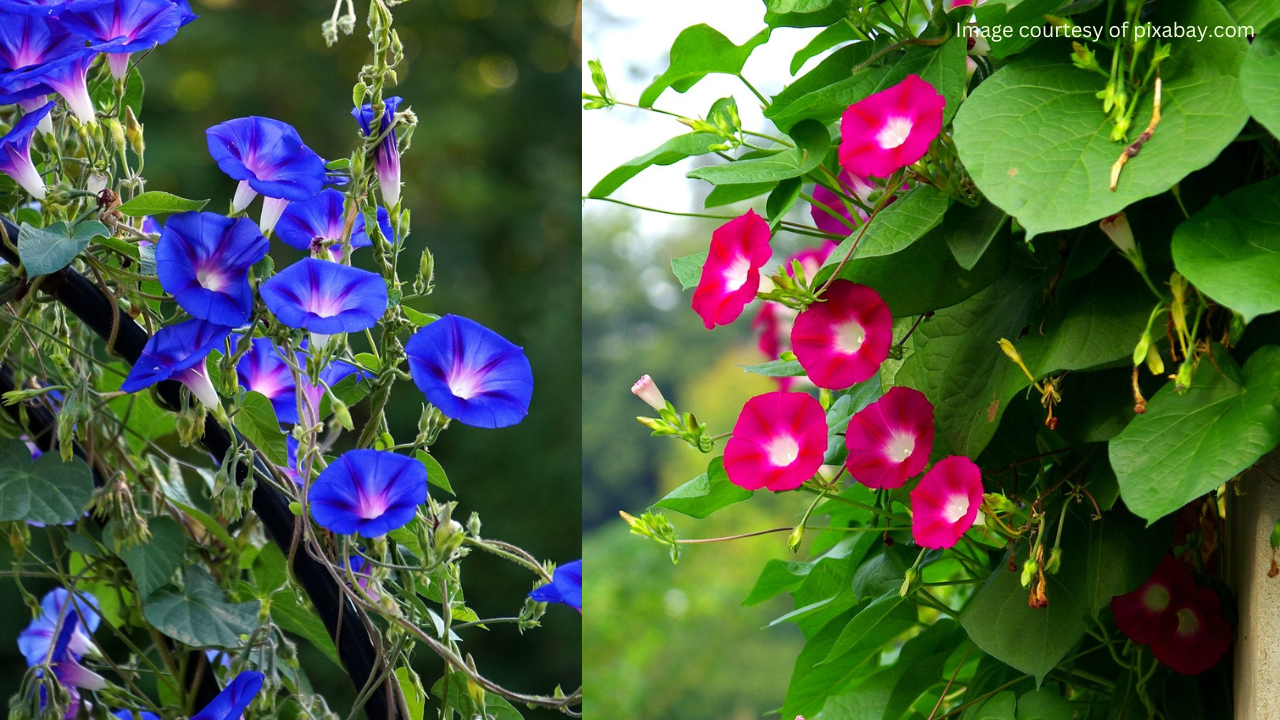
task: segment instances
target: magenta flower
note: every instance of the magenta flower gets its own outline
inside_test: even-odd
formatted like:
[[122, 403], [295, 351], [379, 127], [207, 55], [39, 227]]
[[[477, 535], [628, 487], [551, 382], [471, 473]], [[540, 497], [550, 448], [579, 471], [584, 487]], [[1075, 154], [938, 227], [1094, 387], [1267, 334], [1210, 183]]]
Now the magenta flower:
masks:
[[138, 361], [134, 364], [120, 389], [130, 394], [169, 379], [177, 380], [187, 386], [195, 397], [208, 407], [217, 407], [220, 401], [207, 373], [205, 360], [208, 354], [226, 339], [232, 328], [197, 319], [160, 328], [147, 342]]
[[912, 530], [916, 543], [925, 548], [941, 549], [953, 547], [974, 523], [983, 499], [983, 489], [980, 469], [965, 456], [950, 456], [935, 464], [910, 494], [913, 515]]
[[270, 245], [251, 221], [245, 218], [234, 219], [207, 212], [187, 212], [172, 216], [166, 223], [159, 238], [155, 252], [157, 274], [162, 286], [186, 312], [197, 318], [221, 325], [234, 327], [246, 322], [252, 313], [253, 297], [248, 278], [249, 269], [266, 255]]
[[888, 307], [873, 289], [844, 280], [836, 280], [830, 284], [822, 300], [811, 305], [797, 317], [791, 332], [792, 349], [811, 381], [820, 388], [842, 389], [871, 378], [887, 357], [892, 343], [892, 317]]
[[776, 492], [795, 490], [815, 474], [821, 465], [827, 448], [828, 428], [824, 411], [818, 401], [808, 394], [778, 391], [757, 396], [746, 402], [724, 451], [724, 466], [731, 482], [748, 490], [766, 489]]
[[878, 400], [857, 413], [850, 419], [845, 438], [848, 453], [845, 464], [854, 479], [871, 488], [898, 488], [924, 469], [931, 451], [935, 432], [933, 424], [933, 407], [920, 391], [902, 387], [893, 387]]
[[446, 315], [417, 331], [404, 346], [413, 380], [429, 401], [447, 417], [475, 427], [499, 428], [519, 424], [527, 414], [533, 391], [533, 377], [530, 365], [522, 349], [495, 332], [469, 319], [451, 315]]
[[0, 171], [11, 178], [27, 191], [35, 200], [43, 200], [46, 193], [46, 186], [30, 155], [30, 147], [33, 135], [41, 122], [51, 111], [54, 103], [48, 103], [39, 109], [25, 114], [12, 128], [9, 133], [0, 138]]
[[304, 144], [294, 127], [280, 121], [261, 117], [248, 117], [229, 120], [206, 130], [208, 150], [222, 171], [240, 182], [233, 200], [233, 211], [239, 212], [245, 209], [259, 193], [265, 196], [260, 223], [263, 232], [269, 232], [275, 225], [289, 202], [308, 200], [320, 192], [327, 178], [324, 160]]
[[[298, 418], [296, 388], [292, 373], [272, 342], [266, 338], [253, 338], [250, 349], [241, 357], [236, 368], [240, 385], [250, 391], [260, 393], [271, 401], [278, 420], [283, 423], [296, 423]], [[233, 336], [233, 344], [238, 342], [239, 338]]]
[[[342, 256], [342, 246], [340, 242], [346, 219], [345, 196], [336, 190], [327, 187], [309, 200], [291, 203], [281, 217], [275, 228], [275, 234], [287, 244], [299, 250], [308, 251], [316, 257], [338, 261]], [[349, 242], [352, 249], [368, 246], [373, 244], [365, 231], [364, 213], [357, 213], [352, 226]], [[386, 215], [385, 209], [378, 207], [379, 221]]]
[[770, 234], [767, 222], [752, 210], [748, 210], [745, 214], [723, 225], [714, 232], [699, 283], [693, 294], [692, 307], [702, 318], [707, 329], [732, 323], [755, 297], [760, 281], [759, 270], [771, 257]]
[[387, 310], [387, 288], [381, 276], [371, 272], [332, 262], [310, 258], [305, 258], [283, 269], [260, 287], [260, 295], [270, 311], [286, 326], [306, 329], [314, 333], [326, 335], [360, 331], [374, 326]]
[[39, 613], [19, 635], [17, 641], [19, 650], [30, 667], [45, 661], [49, 656], [61, 621], [66, 614], [77, 614], [81, 621], [69, 637], [65, 652], [76, 659], [89, 652], [93, 644], [91, 636], [100, 623], [97, 599], [87, 593], [73, 600], [66, 589], [59, 587], [50, 591], [42, 598]]
[[428, 499], [426, 468], [415, 459], [388, 451], [366, 450], [349, 450], [328, 466], [313, 483], [308, 493], [312, 516], [321, 526], [337, 534], [361, 534], [370, 538], [379, 537], [408, 523], [415, 516], [417, 507]]
[[398, 205], [400, 194], [401, 164], [397, 141], [397, 133], [394, 129], [389, 132], [399, 105], [403, 99], [399, 97], [388, 97], [383, 100], [384, 107], [376, 131], [372, 128], [375, 115], [372, 105], [368, 104], [352, 110], [352, 114], [360, 125], [362, 133], [367, 137], [374, 132], [385, 135], [378, 145], [375, 155], [375, 168], [384, 204], [393, 209]]
[[850, 106], [842, 116], [839, 161], [844, 169], [855, 176], [887, 177], [899, 169], [917, 162], [926, 154], [931, 143], [941, 130], [945, 100], [929, 83], [913, 73], [897, 85], [872, 95]]
[[151, 49], [173, 38], [182, 23], [182, 10], [170, 0], [78, 0], [68, 6], [58, 17], [71, 32], [95, 44], [114, 43], [113, 51], [108, 54], [108, 61], [113, 77], [123, 79], [127, 71], [130, 53]]

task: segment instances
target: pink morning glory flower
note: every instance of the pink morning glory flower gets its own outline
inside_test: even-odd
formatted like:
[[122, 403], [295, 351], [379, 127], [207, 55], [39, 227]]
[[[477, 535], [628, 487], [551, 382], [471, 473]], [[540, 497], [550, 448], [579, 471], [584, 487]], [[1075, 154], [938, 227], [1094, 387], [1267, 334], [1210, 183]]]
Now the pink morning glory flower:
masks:
[[941, 130], [945, 100], [930, 83], [913, 74], [895, 86], [874, 94], [850, 106], [841, 118], [842, 137], [839, 149], [839, 162], [845, 170], [857, 176], [887, 177], [901, 168], [919, 161], [927, 152], [930, 144]]
[[418, 460], [388, 451], [363, 449], [347, 451], [327, 467], [312, 484], [308, 494], [312, 516], [321, 526], [337, 534], [361, 534], [367, 537], [379, 537], [408, 523], [415, 516], [417, 506], [427, 501], [427, 470]]
[[[822, 185], [816, 185], [812, 196], [819, 204], [810, 206], [810, 214], [817, 227], [824, 232], [845, 236], [850, 235], [855, 227], [859, 226], [867, 217], [866, 212], [854, 205], [858, 220], [856, 219], [836, 192]], [[858, 176], [843, 170], [838, 177], [844, 193], [849, 196], [855, 196], [865, 201], [877, 187], [865, 177]], [[818, 205], [825, 206], [847, 220], [843, 221]]]
[[666, 405], [666, 400], [656, 384], [647, 373], [632, 385], [631, 392], [656, 411], [661, 411], [665, 409]]
[[812, 304], [797, 317], [791, 333], [792, 350], [812, 382], [820, 388], [844, 389], [873, 376], [887, 357], [892, 343], [892, 318], [889, 308], [871, 287], [838, 279], [830, 284], [822, 300]]
[[817, 472], [822, 463], [827, 447], [828, 428], [824, 412], [818, 401], [808, 394], [779, 391], [757, 396], [746, 402], [724, 451], [724, 466], [731, 482], [748, 490], [766, 489], [776, 492], [796, 489]]
[[702, 318], [707, 329], [732, 323], [755, 297], [760, 281], [759, 269], [771, 258], [770, 234], [767, 222], [753, 211], [749, 210], [745, 214], [723, 225], [713, 233], [707, 260], [704, 264], [699, 283], [693, 294], [692, 307]]
[[916, 543], [925, 548], [940, 549], [953, 547], [974, 523], [982, 501], [983, 489], [980, 469], [965, 456], [950, 456], [935, 464], [910, 494], [913, 513], [912, 532]]
[[851, 418], [845, 438], [848, 451], [846, 466], [854, 479], [871, 488], [898, 488], [924, 469], [931, 451], [935, 432], [933, 423], [934, 409], [922, 393], [910, 388], [893, 387], [878, 400], [857, 413]]

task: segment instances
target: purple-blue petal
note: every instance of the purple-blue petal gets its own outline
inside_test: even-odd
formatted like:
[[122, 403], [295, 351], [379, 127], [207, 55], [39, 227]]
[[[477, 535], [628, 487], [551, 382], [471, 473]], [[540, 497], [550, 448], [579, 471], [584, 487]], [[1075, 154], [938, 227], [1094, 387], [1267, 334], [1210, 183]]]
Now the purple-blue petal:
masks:
[[359, 534], [369, 537], [379, 537], [408, 523], [416, 515], [416, 508], [427, 500], [427, 471], [418, 460], [388, 451], [370, 450], [353, 450], [345, 453], [327, 467], [312, 484], [308, 496], [313, 518], [323, 527], [337, 534]]
[[471, 320], [453, 315], [447, 315], [418, 330], [405, 346], [413, 380], [429, 401], [446, 416], [472, 426], [488, 428], [506, 427], [521, 422], [527, 414], [533, 391], [533, 378], [530, 365], [522, 349], [491, 330]]
[[84, 41], [68, 32], [57, 19], [34, 14], [18, 14], [8, 11], [0, 15], [0, 103], [13, 103], [53, 92], [51, 88], [36, 79], [19, 75], [20, 71], [28, 70], [84, 51]]
[[0, 13], [18, 15], [52, 16], [62, 11], [73, 0], [0, 0]]
[[[366, 136], [370, 135], [372, 124], [375, 114], [372, 104], [366, 104], [352, 110], [352, 114], [359, 124], [362, 132]], [[384, 108], [379, 126], [379, 133], [384, 131], [397, 111], [402, 100], [400, 96], [384, 97]]]
[[97, 43], [123, 41], [114, 52], [135, 52], [147, 50], [172, 39], [182, 24], [182, 13], [180, 8], [169, 0], [77, 0], [66, 7], [58, 17], [69, 31], [91, 42]]
[[[340, 239], [346, 220], [345, 205], [346, 199], [343, 194], [327, 187], [310, 200], [290, 203], [277, 223], [274, 232], [285, 243], [299, 250], [310, 251], [320, 244], [337, 248], [335, 244]], [[371, 245], [371, 241], [365, 232], [363, 213], [357, 213], [350, 237], [350, 246], [356, 248]]]
[[322, 189], [326, 176], [324, 161], [303, 143], [293, 126], [274, 119], [252, 116], [230, 120], [207, 129], [207, 141], [209, 152], [222, 170], [236, 180], [247, 181], [254, 190], [268, 197], [296, 201], [309, 200]]
[[201, 363], [213, 349], [225, 340], [233, 328], [197, 319], [193, 319], [161, 328], [148, 340], [138, 361], [131, 369], [120, 389], [126, 392], [135, 392], [170, 378]]
[[269, 243], [260, 233], [256, 224], [247, 218], [233, 219], [207, 212], [188, 212], [175, 215], [167, 221], [158, 241], [155, 254], [157, 274], [162, 286], [182, 308], [194, 317], [223, 325], [236, 326], [248, 321], [252, 311], [253, 299], [248, 277], [249, 268], [264, 257], [269, 249]]
[[553, 581], [535, 589], [528, 595], [537, 602], [565, 604], [576, 609], [581, 612], [583, 607], [582, 596], [582, 561], [578, 560], [558, 567], [553, 574]]
[[[42, 598], [40, 613], [18, 636], [17, 645], [30, 667], [49, 658], [58, 622], [70, 597], [69, 591], [59, 587], [50, 591]], [[78, 625], [78, 632], [73, 635], [69, 643], [72, 654], [77, 657], [87, 651], [90, 641], [88, 635], [97, 630], [100, 620], [96, 598], [87, 593], [76, 598], [73, 607], [82, 620]]]
[[237, 365], [237, 374], [241, 385], [248, 390], [258, 392], [266, 397], [271, 401], [278, 420], [283, 423], [294, 423], [298, 422], [296, 391], [296, 385], [290, 369], [271, 340], [264, 338], [254, 338], [250, 350], [243, 355]]
[[269, 310], [286, 326], [323, 334], [357, 332], [373, 327], [385, 312], [387, 303], [386, 285], [381, 276], [371, 272], [323, 260], [305, 258], [285, 268], [261, 286], [260, 293]]
[[256, 671], [243, 671], [236, 676], [219, 695], [204, 708], [193, 716], [190, 720], [238, 720], [261, 689], [264, 681], [264, 675]]
[[7, 164], [9, 158], [13, 155], [28, 156], [32, 136], [37, 129], [39, 123], [51, 110], [54, 104], [50, 102], [37, 109], [27, 113], [15, 123], [9, 132], [0, 138], [0, 151], [4, 156], [0, 161]]

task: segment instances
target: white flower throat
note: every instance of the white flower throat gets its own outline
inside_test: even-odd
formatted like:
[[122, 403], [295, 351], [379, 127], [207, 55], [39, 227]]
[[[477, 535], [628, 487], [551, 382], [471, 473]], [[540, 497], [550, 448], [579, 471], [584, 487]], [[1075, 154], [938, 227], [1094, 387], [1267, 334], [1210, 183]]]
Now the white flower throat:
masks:
[[913, 128], [913, 123], [911, 119], [904, 117], [891, 117], [877, 135], [876, 140], [883, 150], [893, 149], [902, 145], [909, 136]]

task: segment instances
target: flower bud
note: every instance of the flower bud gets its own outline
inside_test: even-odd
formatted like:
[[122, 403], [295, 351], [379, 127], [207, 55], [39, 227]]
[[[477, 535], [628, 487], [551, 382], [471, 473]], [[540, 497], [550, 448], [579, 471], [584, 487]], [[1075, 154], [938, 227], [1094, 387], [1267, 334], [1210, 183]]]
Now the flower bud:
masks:
[[1187, 360], [1180, 365], [1175, 378], [1175, 391], [1179, 392], [1183, 392], [1191, 386], [1195, 370], [1195, 368], [1191, 360]]
[[1124, 211], [1104, 218], [1099, 224], [1100, 228], [1118, 248], [1123, 253], [1127, 255], [1132, 254], [1136, 249], [1136, 242]]
[[88, 176], [86, 183], [86, 190], [95, 194], [99, 193], [109, 186], [110, 178], [106, 172], [100, 171], [95, 171]]
[[984, 505], [994, 513], [1007, 513], [1012, 512], [1015, 508], [1014, 503], [1001, 493], [987, 493], [983, 495], [984, 501]]
[[130, 145], [136, 154], [140, 156], [143, 154], [145, 147], [143, 136], [143, 125], [139, 123], [132, 109], [126, 106], [126, 118], [125, 133]]
[[899, 592], [900, 597], [905, 597], [910, 591], [913, 583], [918, 576], [918, 572], [914, 567], [908, 569], [905, 574], [904, 579]]
[[1148, 346], [1148, 353], [1146, 359], [1146, 363], [1149, 370], [1153, 375], [1159, 375], [1163, 374], [1165, 367], [1163, 360], [1154, 344]]
[[805, 527], [802, 524], [795, 527], [788, 537], [787, 544], [789, 550], [794, 553], [798, 552], [799, 546], [803, 539]]
[[632, 386], [631, 391], [634, 394], [655, 410], [660, 411], [666, 408], [667, 404], [661, 392], [649, 375], [645, 374]]
[[1039, 568], [1038, 564], [1034, 559], [1030, 558], [1024, 562], [1022, 569], [1020, 581], [1023, 587], [1029, 587], [1032, 581]]
[[107, 130], [112, 143], [112, 149], [123, 153], [126, 146], [126, 137], [124, 128], [118, 120], [114, 118], [105, 118], [103, 123]]
[[1045, 567], [1046, 573], [1055, 574], [1059, 571], [1061, 565], [1062, 551], [1060, 547], [1055, 547], [1051, 550], [1050, 557]]

